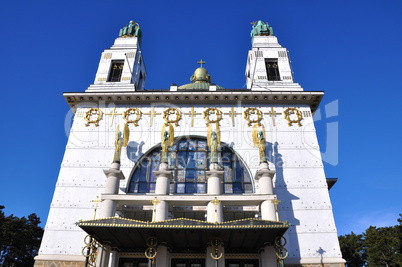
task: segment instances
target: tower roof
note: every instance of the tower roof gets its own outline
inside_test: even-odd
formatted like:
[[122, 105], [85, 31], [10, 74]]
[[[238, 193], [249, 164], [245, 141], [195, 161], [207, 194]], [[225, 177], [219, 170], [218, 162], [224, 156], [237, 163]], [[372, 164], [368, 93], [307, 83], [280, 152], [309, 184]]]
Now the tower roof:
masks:
[[[201, 59], [201, 60], [196, 63], [201, 64], [201, 66], [195, 70], [193, 75], [190, 78], [191, 83], [180, 86], [178, 89], [209, 89], [209, 86], [211, 81], [211, 77], [206, 69], [202, 67], [202, 65], [206, 62]], [[224, 87], [217, 85], [216, 84], [217, 89], [225, 89]]]

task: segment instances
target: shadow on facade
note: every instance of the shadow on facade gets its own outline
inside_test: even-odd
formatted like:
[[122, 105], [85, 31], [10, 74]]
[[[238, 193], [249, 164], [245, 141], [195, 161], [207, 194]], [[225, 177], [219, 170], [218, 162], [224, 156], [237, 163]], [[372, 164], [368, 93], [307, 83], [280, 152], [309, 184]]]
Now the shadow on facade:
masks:
[[131, 161], [135, 163], [137, 162], [140, 157], [144, 154], [142, 150], [144, 143], [142, 140], [141, 143], [133, 142], [135, 141], [130, 141], [127, 146], [127, 158]]
[[277, 196], [277, 198], [282, 202], [278, 205], [279, 217], [279, 221], [287, 221], [291, 224], [289, 228], [285, 235], [287, 242], [287, 246], [289, 253], [289, 258], [296, 258], [300, 257], [300, 246], [297, 235], [296, 230], [296, 225], [300, 225], [300, 221], [295, 217], [293, 204], [292, 203], [293, 200], [298, 200], [299, 198], [288, 191], [286, 182], [284, 178], [284, 171], [283, 164], [284, 164], [282, 156], [278, 151], [278, 141], [273, 144], [267, 141], [266, 152], [269, 161], [275, 165], [276, 173], [276, 178], [274, 182], [274, 192]]

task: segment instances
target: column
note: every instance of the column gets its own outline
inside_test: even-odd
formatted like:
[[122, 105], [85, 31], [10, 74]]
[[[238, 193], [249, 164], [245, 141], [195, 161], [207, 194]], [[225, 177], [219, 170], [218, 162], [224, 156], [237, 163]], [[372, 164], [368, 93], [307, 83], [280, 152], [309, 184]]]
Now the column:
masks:
[[263, 251], [260, 253], [262, 265], [262, 267], [275, 267], [279, 266], [277, 264], [276, 252], [275, 249], [272, 245], [270, 246], [266, 245], [268, 246], [265, 246]]
[[223, 210], [222, 203], [216, 198], [212, 200], [207, 204], [207, 220], [208, 222], [219, 223], [223, 222]]
[[[124, 175], [120, 169], [120, 163], [116, 162], [113, 162], [111, 168], [108, 170], [104, 170], [104, 172], [107, 178], [105, 189], [103, 194], [108, 195], [118, 194], [119, 187], [120, 181], [121, 180], [125, 179]], [[101, 218], [114, 217], [115, 215], [116, 208], [116, 204], [114, 201], [110, 200], [103, 200], [102, 202], [102, 206], [99, 214], [99, 218]]]
[[255, 176], [255, 180], [259, 180], [259, 193], [262, 194], [268, 194], [272, 195], [273, 193], [273, 178], [276, 172], [273, 170], [269, 170], [268, 163], [264, 162], [262, 162], [261, 164], [260, 162], [260, 167]]
[[163, 243], [158, 246], [157, 251], [156, 263], [156, 267], [166, 267], [170, 266], [170, 253], [166, 244]]
[[118, 267], [119, 259], [119, 253], [117, 248], [112, 248], [111, 251], [109, 260], [109, 264], [108, 267]]
[[[262, 162], [261, 161], [259, 170], [256, 172], [255, 179], [259, 181], [259, 194], [273, 195], [273, 178], [276, 172], [273, 170], [269, 170], [269, 166], [267, 162]], [[272, 199], [264, 200], [261, 204], [261, 218], [265, 220], [277, 221], [276, 220], [276, 216], [275, 205], [272, 203]]]
[[170, 190], [170, 182], [173, 177], [172, 172], [168, 170], [168, 163], [162, 162], [159, 166], [159, 170], [153, 172], [156, 178], [156, 183], [155, 194], [160, 195], [168, 195]]
[[210, 170], [206, 171], [207, 183], [207, 194], [212, 195], [218, 195], [222, 194], [222, 184], [224, 172], [219, 170], [219, 165], [216, 163], [211, 163], [210, 166]]
[[[211, 267], [215, 267], [216, 265], [216, 260], [211, 257], [211, 253], [215, 256], [215, 250], [213, 246], [208, 246], [206, 251], [206, 255], [205, 266]], [[225, 260], [224, 247], [220, 247], [218, 252], [219, 256], [221, 255], [222, 252], [222, 256], [218, 261], [218, 267], [225, 267]]]
[[[157, 200], [157, 202], [154, 207], [153, 216], [152, 222], [153, 221], [162, 221], [167, 220], [168, 216], [168, 205], [166, 201], [162, 200]], [[156, 199], [152, 200], [155, 201], [155, 200]]]
[[[159, 170], [153, 171], [156, 178], [156, 182], [155, 195], [168, 195], [170, 190], [170, 182], [173, 177], [172, 172], [168, 170], [168, 163], [162, 162], [159, 166]], [[154, 203], [153, 221], [162, 221], [168, 219], [168, 212], [169, 204], [164, 200], [159, 200], [156, 198], [152, 201], [157, 201]]]
[[108, 267], [109, 263], [109, 259], [111, 250], [110, 244], [106, 243], [102, 244], [98, 249], [97, 251], [96, 266], [99, 267]]

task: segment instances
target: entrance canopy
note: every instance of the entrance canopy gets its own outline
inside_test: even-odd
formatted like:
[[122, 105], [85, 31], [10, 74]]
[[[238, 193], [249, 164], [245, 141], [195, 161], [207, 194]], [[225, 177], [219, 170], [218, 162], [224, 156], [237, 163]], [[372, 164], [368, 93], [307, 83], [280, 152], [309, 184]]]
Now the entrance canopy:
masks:
[[112, 247], [116, 247], [123, 251], [143, 251], [147, 248], [146, 241], [149, 237], [156, 237], [159, 243], [164, 243], [173, 251], [203, 251], [208, 245], [211, 240], [216, 237], [221, 239], [226, 252], [256, 252], [267, 243], [274, 243], [276, 237], [282, 236], [290, 225], [286, 222], [277, 222], [251, 218], [220, 223], [214, 223], [184, 218], [153, 222], [141, 221], [114, 217], [94, 220], [81, 221], [77, 224], [86, 232], [96, 239], [100, 243], [108, 242]]

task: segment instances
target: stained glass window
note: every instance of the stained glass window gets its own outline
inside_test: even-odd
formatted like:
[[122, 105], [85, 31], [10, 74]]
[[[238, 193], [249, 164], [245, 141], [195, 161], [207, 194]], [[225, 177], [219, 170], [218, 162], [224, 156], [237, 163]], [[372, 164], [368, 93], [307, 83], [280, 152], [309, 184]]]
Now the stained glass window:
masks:
[[[196, 193], [205, 194], [207, 189], [206, 171], [208, 171], [209, 161], [208, 154], [209, 156], [208, 147], [205, 139], [199, 137], [195, 138], [186, 137], [186, 138], [176, 138], [174, 144], [169, 150], [169, 168], [172, 172], [174, 178], [170, 187], [170, 192], [178, 194], [192, 194]], [[222, 143], [220, 150], [219, 164], [224, 172], [223, 185], [223, 194], [229, 194], [253, 193], [253, 187], [249, 172], [245, 165], [231, 148]], [[151, 193], [155, 192], [155, 178], [153, 171], [158, 169], [160, 162], [161, 147], [157, 146], [145, 154], [136, 164], [131, 175], [129, 184], [128, 193]]]

